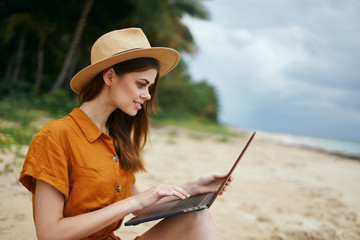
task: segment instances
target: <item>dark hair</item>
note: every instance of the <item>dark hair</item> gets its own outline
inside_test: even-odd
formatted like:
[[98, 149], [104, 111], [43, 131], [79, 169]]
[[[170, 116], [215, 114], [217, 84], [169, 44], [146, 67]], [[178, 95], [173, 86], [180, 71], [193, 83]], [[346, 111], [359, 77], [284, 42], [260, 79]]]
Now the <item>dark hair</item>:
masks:
[[[158, 73], [153, 86], [149, 90], [151, 97], [151, 99], [145, 102], [143, 106], [135, 116], [130, 116], [123, 112], [117, 108], [109, 117], [106, 124], [109, 130], [109, 134], [113, 139], [116, 152], [120, 159], [121, 167], [125, 170], [131, 172], [146, 171], [142, 155], [141, 153], [146, 143], [149, 130], [150, 114], [155, 112], [155, 108], [157, 105], [157, 92], [159, 81], [159, 73], [160, 67], [158, 61], [152, 58], [138, 58], [126, 61], [125, 61], [112, 66], [118, 76], [131, 72], [141, 72], [150, 69], [156, 69]], [[79, 96], [80, 103], [91, 100], [97, 96], [100, 93], [104, 86], [104, 82], [102, 76], [104, 72], [101, 72], [88, 84], [80, 91]]]

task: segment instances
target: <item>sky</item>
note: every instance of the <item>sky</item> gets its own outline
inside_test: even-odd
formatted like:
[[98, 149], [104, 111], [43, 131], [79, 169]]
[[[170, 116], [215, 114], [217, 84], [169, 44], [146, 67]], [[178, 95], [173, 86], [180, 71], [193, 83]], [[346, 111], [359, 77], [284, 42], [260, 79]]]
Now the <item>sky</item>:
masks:
[[188, 63], [190, 72], [195, 80], [205, 80], [216, 87], [220, 102], [219, 120], [223, 123], [235, 127], [262, 131], [283, 133], [304, 136], [356, 140], [360, 140], [360, 0], [274, 0], [270, 1], [258, 0], [213, 0], [203, 2], [210, 14], [210, 20], [204, 21], [185, 16], [184, 23], [191, 29], [197, 48], [197, 53], [192, 56], [187, 55], [183, 56]]

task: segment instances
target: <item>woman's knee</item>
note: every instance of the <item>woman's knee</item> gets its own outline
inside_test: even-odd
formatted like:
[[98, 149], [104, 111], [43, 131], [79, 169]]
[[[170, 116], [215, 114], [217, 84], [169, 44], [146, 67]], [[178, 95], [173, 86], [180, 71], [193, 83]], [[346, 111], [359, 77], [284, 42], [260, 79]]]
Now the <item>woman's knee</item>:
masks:
[[195, 212], [189, 214], [190, 223], [189, 224], [190, 228], [188, 229], [193, 229], [194, 233], [195, 232], [194, 236], [199, 236], [198, 240], [199, 239], [217, 239], [218, 234], [215, 222], [214, 221], [210, 211], [207, 209]]
[[212, 223], [213, 219], [212, 216], [209, 210], [210, 209], [204, 209], [204, 210], [192, 212], [193, 213], [188, 214], [190, 219], [191, 218], [194, 221], [200, 221], [202, 222], [207, 221], [211, 221]]
[[140, 239], [204, 239], [208, 240], [217, 239], [217, 231], [210, 212], [208, 209], [199, 211], [170, 217], [165, 219], [156, 225], [140, 237]]
[[197, 226], [197, 228], [201, 228], [209, 230], [216, 230], [216, 226], [210, 211], [208, 209], [204, 209], [204, 210], [194, 212], [183, 215], [184, 219], [185, 218], [187, 219], [182, 221], [187, 223], [185, 224], [191, 227]]

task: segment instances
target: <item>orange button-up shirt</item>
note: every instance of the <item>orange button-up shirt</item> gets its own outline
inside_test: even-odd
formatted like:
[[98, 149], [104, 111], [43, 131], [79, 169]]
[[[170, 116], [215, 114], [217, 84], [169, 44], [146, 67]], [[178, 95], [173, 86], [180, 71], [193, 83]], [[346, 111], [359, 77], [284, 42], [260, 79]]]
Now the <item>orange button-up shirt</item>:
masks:
[[[113, 203], [131, 196], [132, 195], [131, 188], [135, 181], [135, 177], [133, 173], [125, 172], [121, 167], [113, 143], [113, 139], [108, 135], [101, 131], [85, 113], [81, 109], [75, 108], [69, 115], [61, 119], [49, 122], [34, 138], [29, 148], [19, 180], [27, 189], [33, 193], [33, 200], [35, 197], [35, 187], [36, 179], [42, 180], [55, 188], [64, 195], [65, 202], [63, 215], [66, 217], [74, 216], [103, 208]], [[113, 232], [120, 227], [122, 220], [110, 225], [102, 230], [84, 239], [116, 239]]]

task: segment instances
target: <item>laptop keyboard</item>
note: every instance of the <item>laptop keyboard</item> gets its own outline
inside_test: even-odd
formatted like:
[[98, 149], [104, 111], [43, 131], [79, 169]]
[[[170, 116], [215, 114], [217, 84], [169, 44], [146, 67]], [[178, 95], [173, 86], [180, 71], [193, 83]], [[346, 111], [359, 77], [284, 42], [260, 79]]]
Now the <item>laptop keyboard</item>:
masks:
[[168, 209], [168, 212], [172, 212], [181, 210], [189, 208], [198, 207], [196, 206], [206, 205], [210, 200], [216, 193], [215, 192], [211, 192], [209, 193], [202, 194], [194, 196], [193, 196], [185, 200], [178, 201]]

